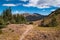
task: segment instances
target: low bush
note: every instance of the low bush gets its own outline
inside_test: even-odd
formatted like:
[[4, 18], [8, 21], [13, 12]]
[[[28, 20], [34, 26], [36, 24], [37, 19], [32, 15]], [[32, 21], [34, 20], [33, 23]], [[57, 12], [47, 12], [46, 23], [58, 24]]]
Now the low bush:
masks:
[[29, 22], [29, 24], [33, 24], [33, 22]]
[[0, 34], [2, 34], [2, 30], [0, 28]]
[[0, 25], [0, 29], [5, 28], [7, 26], [5, 25]]

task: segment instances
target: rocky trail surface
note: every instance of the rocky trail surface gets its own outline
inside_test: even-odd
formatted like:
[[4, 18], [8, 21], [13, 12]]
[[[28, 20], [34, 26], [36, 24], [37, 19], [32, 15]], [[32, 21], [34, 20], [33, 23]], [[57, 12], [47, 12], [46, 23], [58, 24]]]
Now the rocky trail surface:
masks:
[[34, 26], [31, 25], [27, 26], [27, 27], [25, 32], [24, 32], [19, 40], [23, 40], [25, 36], [29, 33], [29, 31], [33, 29], [33, 27]]
[[11, 24], [9, 25], [5, 28], [2, 29], [2, 32], [4, 33], [0, 34], [0, 40], [60, 40], [60, 30], [54, 30], [50, 28], [49, 30], [47, 27], [46, 31], [44, 28], [38, 27], [40, 28], [35, 28], [35, 26], [33, 25], [20, 24]]

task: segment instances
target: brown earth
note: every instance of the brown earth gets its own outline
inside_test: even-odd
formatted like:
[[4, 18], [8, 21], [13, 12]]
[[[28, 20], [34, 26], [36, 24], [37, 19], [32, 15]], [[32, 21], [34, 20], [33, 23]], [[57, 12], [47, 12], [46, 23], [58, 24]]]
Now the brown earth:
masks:
[[54, 30], [50, 31], [43, 31], [37, 30], [33, 29], [35, 30], [30, 31], [30, 33], [26, 36], [24, 40], [60, 40], [60, 31], [52, 31]]
[[31, 25], [21, 24], [11, 24], [9, 25], [5, 28], [2, 29], [3, 33], [1, 34], [0, 35], [0, 40], [60, 40], [60, 30], [53, 30], [53, 28], [51, 29], [46, 29], [46, 30], [42, 28], [40, 29], [39, 30], [36, 26], [35, 28], [35, 25]]

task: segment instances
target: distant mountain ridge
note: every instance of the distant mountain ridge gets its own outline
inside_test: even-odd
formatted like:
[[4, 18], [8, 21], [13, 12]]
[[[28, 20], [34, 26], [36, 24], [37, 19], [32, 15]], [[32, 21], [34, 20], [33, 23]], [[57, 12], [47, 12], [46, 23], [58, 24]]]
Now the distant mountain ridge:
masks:
[[36, 13], [31, 14], [25, 13], [21, 15], [23, 15], [28, 21], [36, 21], [41, 19], [45, 17], [46, 17], [46, 16]]

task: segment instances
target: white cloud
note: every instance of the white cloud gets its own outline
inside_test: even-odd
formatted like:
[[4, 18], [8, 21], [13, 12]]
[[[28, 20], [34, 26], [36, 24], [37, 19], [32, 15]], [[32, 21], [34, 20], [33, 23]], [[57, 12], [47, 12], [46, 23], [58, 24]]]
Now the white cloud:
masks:
[[29, 3], [27, 4], [22, 5], [25, 6], [30, 7], [33, 6], [31, 7], [43, 8], [48, 8], [52, 6], [56, 7], [60, 7], [60, 0], [29, 0]]
[[14, 13], [20, 13], [20, 11], [14, 11]]
[[15, 4], [4, 4], [1, 6], [18, 6]]
[[20, 13], [25, 13], [25, 11], [19, 11], [17, 10], [12, 12], [13, 14]]
[[55, 11], [57, 9], [53, 9], [50, 11]]

